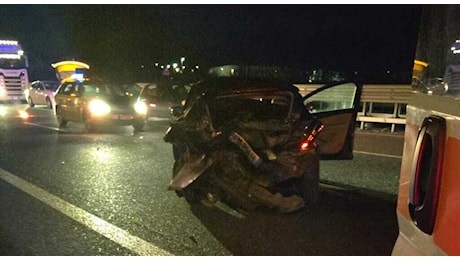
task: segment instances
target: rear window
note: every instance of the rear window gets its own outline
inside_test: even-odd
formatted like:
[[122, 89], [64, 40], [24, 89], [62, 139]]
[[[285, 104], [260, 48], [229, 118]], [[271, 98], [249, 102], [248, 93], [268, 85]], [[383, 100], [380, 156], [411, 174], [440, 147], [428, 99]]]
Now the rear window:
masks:
[[211, 100], [208, 103], [213, 122], [220, 122], [222, 123], [226, 120], [236, 119], [241, 120], [269, 120], [271, 119], [280, 120], [288, 118], [290, 114], [293, 97], [287, 93], [273, 93], [269, 94], [263, 93], [265, 94], [255, 94], [237, 95], [221, 96]]

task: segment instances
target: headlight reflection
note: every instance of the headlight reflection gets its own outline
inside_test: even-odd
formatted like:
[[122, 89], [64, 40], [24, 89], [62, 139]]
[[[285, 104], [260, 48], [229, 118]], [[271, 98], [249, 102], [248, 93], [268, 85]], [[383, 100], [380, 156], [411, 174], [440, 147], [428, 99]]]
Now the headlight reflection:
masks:
[[100, 162], [104, 164], [108, 164], [110, 160], [112, 157], [111, 153], [107, 151], [103, 150], [99, 148], [97, 148], [95, 152], [95, 158], [97, 158], [99, 162]]

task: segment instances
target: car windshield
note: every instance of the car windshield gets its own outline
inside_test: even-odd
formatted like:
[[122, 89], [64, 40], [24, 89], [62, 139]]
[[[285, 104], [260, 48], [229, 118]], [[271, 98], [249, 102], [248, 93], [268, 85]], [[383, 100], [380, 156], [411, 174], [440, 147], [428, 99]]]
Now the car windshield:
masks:
[[1, 58], [0, 61], [0, 68], [7, 69], [18, 69], [27, 68], [27, 61], [25, 58], [21, 57], [21, 59], [7, 59]]
[[93, 84], [95, 83], [84, 84], [83, 96], [112, 96], [110, 97], [118, 96], [129, 96], [133, 95], [130, 91], [130, 89], [125, 87], [125, 86], [117, 84], [99, 83]]

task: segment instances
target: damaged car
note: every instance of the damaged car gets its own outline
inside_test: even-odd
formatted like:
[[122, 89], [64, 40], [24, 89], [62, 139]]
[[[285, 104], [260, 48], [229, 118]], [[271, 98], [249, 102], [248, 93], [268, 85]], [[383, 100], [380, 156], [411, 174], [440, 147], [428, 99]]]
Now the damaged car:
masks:
[[247, 210], [262, 209], [270, 209], [285, 213], [294, 212], [317, 202], [319, 193], [320, 159], [352, 159], [354, 128], [362, 86], [353, 82], [340, 82], [324, 86], [303, 97], [296, 86], [275, 80], [223, 77], [207, 78], [191, 88], [185, 104], [179, 111], [173, 111], [179, 117], [172, 122], [164, 137], [165, 141], [172, 144], [174, 159], [172, 179], [168, 187], [190, 203], [198, 202], [211, 206], [218, 202], [223, 202], [235, 209]]

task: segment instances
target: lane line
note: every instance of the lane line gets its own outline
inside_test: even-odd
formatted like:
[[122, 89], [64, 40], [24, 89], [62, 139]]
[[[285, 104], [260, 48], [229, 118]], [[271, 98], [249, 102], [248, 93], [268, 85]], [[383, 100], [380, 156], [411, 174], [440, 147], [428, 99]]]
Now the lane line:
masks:
[[94, 215], [79, 208], [52, 194], [0, 168], [0, 178], [17, 188], [57, 210], [65, 215], [122, 246], [141, 256], [173, 256], [173, 254], [158, 247], [138, 237], [133, 235], [126, 231]]
[[38, 124], [29, 122], [23, 122], [24, 124], [29, 125], [30, 125], [43, 128], [49, 129], [60, 132], [67, 132], [64, 130], [56, 127], [52, 127]]
[[358, 151], [354, 150], [353, 153], [355, 153], [369, 155], [384, 157], [400, 159], [402, 159], [402, 156], [392, 155], [376, 153], [362, 151]]

